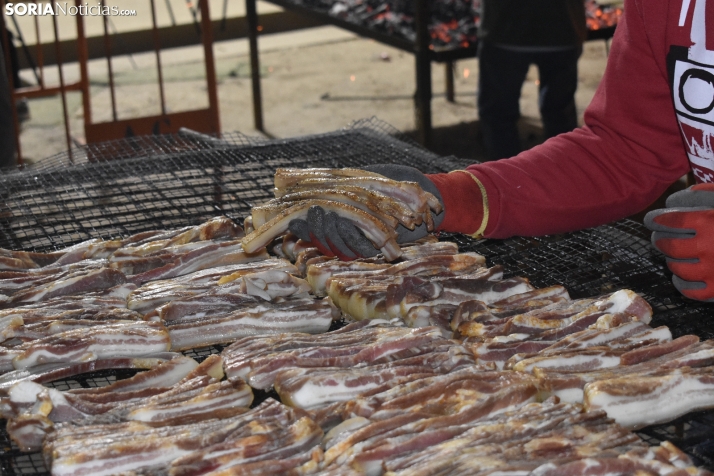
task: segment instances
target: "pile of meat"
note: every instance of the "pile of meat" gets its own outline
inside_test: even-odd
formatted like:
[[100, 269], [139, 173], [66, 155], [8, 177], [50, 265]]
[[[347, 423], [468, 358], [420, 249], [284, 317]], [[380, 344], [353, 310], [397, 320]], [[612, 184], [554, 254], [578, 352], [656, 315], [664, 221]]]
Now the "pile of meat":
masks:
[[[40, 451], [54, 475], [151, 474], [189, 475], [288, 474], [543, 474], [675, 474], [709, 474], [668, 442], [650, 449], [630, 429], [669, 420], [690, 411], [714, 406], [714, 343], [690, 335], [674, 339], [667, 328], [650, 328], [651, 307], [634, 292], [625, 290], [589, 299], [572, 300], [561, 285], [537, 289], [522, 277], [504, 279], [501, 266], [487, 267], [483, 255], [459, 252], [455, 244], [428, 238], [398, 246], [389, 233], [398, 224], [429, 223], [436, 209], [427, 193], [406, 184], [387, 194], [393, 183], [377, 176], [356, 178], [350, 169], [284, 170], [276, 175], [277, 200], [253, 210], [247, 235], [228, 218], [215, 218], [193, 228], [142, 233], [116, 241], [93, 240], [52, 254], [0, 251], [0, 413], [14, 442], [25, 451]], [[386, 229], [381, 256], [346, 262], [327, 256], [286, 231], [288, 222], [316, 203], [351, 217], [361, 229]], [[87, 372], [123, 368], [141, 370], [135, 376], [100, 388], [59, 390], [42, 384]], [[180, 352], [219, 343], [227, 347], [199, 363]], [[279, 398], [253, 403], [254, 391], [273, 390]], [[327, 332], [341, 318], [339, 329]]]
[[391, 180], [379, 174], [356, 169], [293, 169], [279, 168], [275, 175], [275, 199], [252, 209], [249, 225], [253, 230], [241, 241], [246, 252], [256, 252], [270, 243], [276, 238], [285, 234], [292, 220], [306, 218], [311, 207], [318, 206], [328, 212], [335, 212], [356, 226], [390, 262], [400, 257], [402, 251], [396, 240], [397, 236], [396, 227], [401, 225], [411, 230], [425, 222], [428, 231], [435, 229], [432, 213], [439, 213], [443, 210], [440, 202], [433, 194], [423, 191], [417, 183]]

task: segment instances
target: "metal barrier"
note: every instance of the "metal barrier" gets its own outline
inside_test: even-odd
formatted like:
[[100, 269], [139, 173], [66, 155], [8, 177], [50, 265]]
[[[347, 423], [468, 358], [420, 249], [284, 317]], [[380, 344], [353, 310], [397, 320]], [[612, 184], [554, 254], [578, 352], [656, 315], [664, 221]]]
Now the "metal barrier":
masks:
[[[20, 137], [20, 121], [18, 116], [17, 105], [19, 100], [60, 95], [61, 100], [67, 153], [71, 161], [74, 142], [70, 129], [67, 93], [71, 91], [81, 92], [84, 123], [84, 136], [87, 143], [92, 143], [140, 135], [177, 133], [183, 126], [202, 133], [218, 134], [220, 127], [213, 48], [213, 36], [208, 4], [208, 0], [198, 0], [196, 7], [196, 25], [203, 48], [208, 100], [208, 108], [168, 113], [164, 92], [164, 82], [162, 73], [160, 32], [156, 17], [155, 0], [149, 0], [152, 17], [152, 49], [156, 57], [161, 114], [140, 117], [120, 118], [117, 109], [117, 101], [112, 60], [114, 55], [112, 37], [109, 32], [108, 17], [104, 15], [103, 30], [103, 43], [108, 73], [111, 102], [111, 121], [93, 122], [89, 87], [90, 79], [88, 68], [88, 46], [83, 16], [76, 14], [76, 60], [79, 66], [79, 81], [67, 83], [63, 72], [62, 42], [59, 38], [57, 17], [52, 15], [54, 55], [52, 59], [58, 70], [58, 83], [47, 85], [41, 32], [37, 15], [34, 23], [37, 42], [33, 47], [34, 53], [25, 45], [19, 25], [13, 15], [4, 15], [5, 21], [1, 22], [3, 49], [9, 80], [17, 159], [17, 165], [24, 166]], [[6, 21], [11, 21], [20, 41], [29, 67], [33, 70], [37, 84], [32, 86], [20, 87], [13, 78], [10, 52], [11, 40]], [[0, 0], [0, 7], [5, 14], [7, 1]], [[74, 0], [74, 6], [78, 8], [84, 4], [79, 0]], [[27, 4], [43, 5], [37, 0], [33, 0]], [[100, 5], [105, 8], [105, 0], [101, 0]]]

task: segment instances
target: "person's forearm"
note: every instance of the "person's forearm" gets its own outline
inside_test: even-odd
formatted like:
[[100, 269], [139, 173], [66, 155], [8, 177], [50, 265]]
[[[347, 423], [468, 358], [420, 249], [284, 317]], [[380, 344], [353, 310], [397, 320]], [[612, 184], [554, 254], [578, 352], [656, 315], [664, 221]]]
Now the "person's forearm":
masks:
[[[471, 166], [467, 170], [472, 173], [485, 188], [488, 202], [488, 221], [485, 236], [500, 238], [516, 235], [541, 235], [575, 230], [614, 221], [641, 210], [651, 203], [673, 182], [687, 172], [689, 166], [682, 144], [672, 104], [666, 71], [659, 66], [652, 53], [638, 5], [632, 0], [626, 4], [624, 20], [618, 25], [605, 76], [586, 114], [586, 127], [556, 137], [513, 158]], [[474, 182], [466, 191], [451, 178], [436, 181], [445, 201], [456, 204], [447, 213], [442, 228], [448, 231], [469, 231], [480, 218], [481, 203], [478, 198], [478, 184]]]

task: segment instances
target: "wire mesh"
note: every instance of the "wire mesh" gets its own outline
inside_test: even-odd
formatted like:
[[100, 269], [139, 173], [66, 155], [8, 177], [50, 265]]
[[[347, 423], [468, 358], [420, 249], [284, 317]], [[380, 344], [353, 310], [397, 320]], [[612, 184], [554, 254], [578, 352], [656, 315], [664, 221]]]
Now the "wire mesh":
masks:
[[[390, 162], [414, 166], [428, 173], [464, 168], [468, 162], [451, 157], [439, 157], [406, 140], [392, 127], [375, 119], [358, 121], [341, 131], [301, 138], [263, 141], [233, 133], [218, 139], [196, 136], [137, 138], [92, 146], [73, 154], [74, 164], [62, 153], [23, 171], [0, 176], [0, 248], [39, 251], [53, 250], [95, 237], [110, 238], [158, 228], [171, 228], [199, 223], [219, 213], [237, 219], [247, 215], [251, 207], [272, 198], [272, 178], [276, 167], [346, 167]], [[628, 220], [570, 234], [531, 238], [517, 237], [505, 240], [476, 240], [460, 235], [442, 234], [441, 239], [458, 242], [462, 251], [475, 251], [486, 256], [490, 265], [503, 264], [507, 276], [527, 276], [536, 287], [563, 284], [574, 298], [589, 297], [627, 287], [641, 294], [654, 308], [653, 326], [668, 325], [675, 337], [693, 333], [704, 339], [714, 338], [713, 306], [684, 299], [674, 288], [663, 258], [649, 245], [649, 232], [641, 225]], [[714, 470], [714, 411], [691, 413], [668, 424], [649, 427], [637, 432], [652, 445], [668, 439], [692, 456], [697, 464]], [[0, 474], [47, 474], [40, 454], [22, 454], [10, 441], [0, 421]], [[124, 369], [85, 375], [50, 384], [59, 388], [100, 386], [133, 373]], [[200, 361], [211, 354], [220, 352], [224, 346], [209, 346], [184, 353]], [[273, 395], [268, 392], [256, 393], [256, 403]], [[114, 154], [120, 159], [108, 160]]]
[[[0, 248], [42, 251], [57, 249], [95, 237], [107, 239], [152, 229], [164, 229], [197, 224], [212, 216], [223, 215], [238, 219], [248, 214], [253, 206], [263, 203], [272, 197], [272, 177], [277, 167], [312, 167], [361, 166], [376, 162], [409, 163], [424, 170], [443, 171], [456, 166], [448, 159], [440, 158], [416, 146], [398, 139], [388, 125], [374, 119], [357, 122], [342, 131], [305, 138], [263, 142], [250, 140], [240, 135], [232, 135], [221, 140], [209, 139], [188, 141], [180, 137], [149, 139], [144, 138], [113, 142], [81, 149], [80, 162], [73, 165], [65, 154], [53, 157], [29, 170], [0, 176]], [[115, 153], [120, 160], [105, 160]]]

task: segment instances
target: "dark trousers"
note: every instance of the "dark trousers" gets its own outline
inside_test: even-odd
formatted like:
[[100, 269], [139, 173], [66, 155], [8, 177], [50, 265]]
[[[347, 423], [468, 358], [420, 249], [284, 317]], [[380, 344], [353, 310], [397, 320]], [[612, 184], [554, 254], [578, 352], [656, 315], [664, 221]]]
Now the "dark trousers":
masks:
[[530, 65], [535, 63], [539, 72], [539, 107], [544, 127], [546, 138], [570, 131], [577, 127], [577, 115], [574, 96], [577, 86], [577, 61], [582, 51], [581, 47], [550, 52], [523, 52], [510, 50], [482, 41], [479, 47], [479, 78], [478, 109], [486, 156], [490, 160], [512, 157], [522, 151], [517, 126], [517, 122], [520, 116], [519, 104], [521, 89]]

